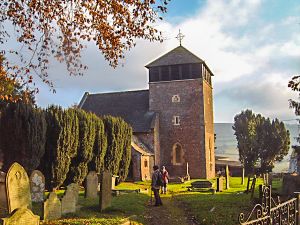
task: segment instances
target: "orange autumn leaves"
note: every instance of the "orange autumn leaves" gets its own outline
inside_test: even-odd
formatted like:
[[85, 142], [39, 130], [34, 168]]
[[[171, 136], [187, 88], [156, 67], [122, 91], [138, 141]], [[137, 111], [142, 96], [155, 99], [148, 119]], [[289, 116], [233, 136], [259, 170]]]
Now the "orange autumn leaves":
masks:
[[14, 70], [13, 76], [25, 83], [33, 83], [31, 74], [35, 74], [51, 87], [54, 87], [48, 75], [49, 65], [51, 58], [65, 63], [70, 75], [82, 75], [84, 71], [87, 67], [81, 63], [81, 53], [87, 42], [92, 41], [95, 43], [100, 52], [112, 67], [116, 67], [120, 59], [124, 58], [125, 52], [133, 47], [137, 39], [145, 39], [151, 41], [162, 41], [161, 33], [155, 28], [154, 23], [161, 18], [161, 14], [166, 12], [166, 6], [169, 0], [162, 0], [158, 1], [152, 0], [55, 0], [9, 0], [0, 2], [0, 25], [8, 22], [14, 27], [14, 31], [11, 33], [4, 29], [0, 29], [0, 42], [5, 48], [5, 42], [10, 38], [14, 38], [22, 45], [22, 49], [5, 49], [5, 55], [9, 52], [19, 57], [21, 63], [16, 68], [12, 64], [7, 68]]

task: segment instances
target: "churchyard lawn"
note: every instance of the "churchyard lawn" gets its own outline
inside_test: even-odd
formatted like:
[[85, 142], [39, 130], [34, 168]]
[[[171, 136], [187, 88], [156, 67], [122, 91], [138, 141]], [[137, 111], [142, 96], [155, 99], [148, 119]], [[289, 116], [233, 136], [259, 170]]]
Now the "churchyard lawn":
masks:
[[[188, 225], [194, 224], [209, 225], [236, 225], [238, 216], [240, 212], [248, 213], [253, 208], [253, 201], [251, 201], [251, 194], [244, 194], [247, 183], [247, 179], [245, 179], [245, 184], [241, 186], [241, 178], [232, 177], [230, 180], [230, 189], [219, 193], [212, 194], [212, 192], [204, 189], [203, 192], [191, 192], [186, 190], [194, 180], [181, 184], [169, 184], [169, 189], [168, 194], [162, 195], [164, 206], [160, 207], [150, 207], [150, 192], [146, 193], [136, 193], [122, 194], [113, 198], [112, 206], [102, 213], [98, 211], [99, 206], [98, 199], [93, 200], [85, 199], [83, 193], [80, 193], [79, 202], [79, 208], [75, 214], [71, 214], [60, 220], [46, 222], [40, 223], [43, 225], [58, 225], [66, 224], [77, 225], [81, 224], [94, 225], [102, 224], [107, 225], [116, 224], [120, 224], [128, 217], [140, 224], [151, 225], [156, 225], [160, 224], [169, 225], [173, 224]], [[125, 182], [117, 186], [116, 189], [123, 190], [132, 190], [149, 188], [150, 182], [139, 182], [135, 183]], [[259, 178], [256, 185], [255, 197], [258, 197], [258, 185], [263, 183]], [[280, 190], [280, 181], [275, 181], [274, 186], [276, 191]]]

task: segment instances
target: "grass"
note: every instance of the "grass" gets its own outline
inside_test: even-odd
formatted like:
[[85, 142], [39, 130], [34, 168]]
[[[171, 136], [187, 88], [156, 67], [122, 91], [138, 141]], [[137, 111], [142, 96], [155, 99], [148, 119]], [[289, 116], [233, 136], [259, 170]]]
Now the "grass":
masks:
[[[188, 188], [194, 180], [181, 184], [168, 184], [168, 194], [162, 196], [163, 200], [167, 204], [163, 213], [171, 214], [173, 218], [180, 217], [193, 217], [202, 225], [236, 225], [238, 216], [240, 212], [248, 212], [252, 209], [253, 205], [250, 199], [251, 194], [245, 194], [247, 179], [245, 179], [245, 184], [241, 186], [241, 178], [232, 177], [230, 180], [230, 189], [222, 192], [213, 194], [209, 191], [199, 192], [189, 192]], [[123, 194], [112, 199], [112, 206], [103, 212], [99, 211], [98, 203], [99, 199], [90, 200], [84, 198], [83, 192], [80, 192], [79, 201], [80, 209], [75, 214], [71, 214], [60, 220], [46, 222], [40, 223], [43, 225], [64, 225], [68, 224], [75, 225], [83, 224], [88, 225], [99, 225], [97, 224], [109, 225], [120, 224], [127, 217], [135, 216], [135, 221], [141, 224], [149, 224], [145, 218], [151, 214], [151, 208], [147, 207], [150, 196], [150, 182], [135, 182], [137, 183], [124, 182], [117, 186], [116, 189], [123, 190], [149, 189], [149, 193], [135, 193]], [[276, 191], [281, 189], [281, 180], [273, 180], [273, 186]], [[262, 184], [262, 180], [258, 179], [256, 186], [255, 196], [258, 197], [258, 185]], [[210, 181], [216, 183], [214, 179]]]

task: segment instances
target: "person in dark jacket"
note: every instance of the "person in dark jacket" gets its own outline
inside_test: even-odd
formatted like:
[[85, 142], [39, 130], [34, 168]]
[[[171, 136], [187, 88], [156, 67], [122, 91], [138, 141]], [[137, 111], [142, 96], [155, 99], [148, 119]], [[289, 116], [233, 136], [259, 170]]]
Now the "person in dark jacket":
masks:
[[152, 175], [151, 189], [154, 193], [155, 201], [155, 206], [161, 206], [162, 204], [162, 203], [159, 192], [161, 187], [160, 182], [161, 180], [162, 182], [162, 176], [158, 166], [156, 165], [152, 167], [154, 171]]

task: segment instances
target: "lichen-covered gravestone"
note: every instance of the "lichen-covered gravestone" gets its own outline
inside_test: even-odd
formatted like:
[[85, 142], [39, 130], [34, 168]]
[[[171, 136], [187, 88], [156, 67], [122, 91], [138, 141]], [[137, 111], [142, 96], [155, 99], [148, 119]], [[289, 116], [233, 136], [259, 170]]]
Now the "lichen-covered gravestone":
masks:
[[31, 210], [31, 199], [30, 188], [29, 179], [27, 174], [25, 170], [21, 165], [17, 163], [13, 163], [8, 172], [6, 178], [6, 187], [8, 203], [8, 207], [9, 213], [10, 213], [16, 209], [21, 208], [30, 208]]
[[51, 191], [47, 199], [44, 204], [44, 220], [52, 220], [61, 218], [62, 213], [62, 209], [61, 202], [56, 193]]
[[42, 202], [44, 201], [45, 183], [45, 178], [43, 174], [40, 171], [36, 170], [35, 170], [31, 173], [30, 180], [31, 196], [32, 202]]
[[100, 197], [99, 199], [100, 211], [102, 211], [111, 205], [112, 195], [112, 189], [111, 191], [112, 183], [112, 176], [110, 172], [104, 171], [102, 175], [101, 182]]
[[62, 213], [63, 215], [69, 213], [75, 213], [76, 211], [76, 194], [78, 197], [78, 193], [74, 192], [73, 187], [73, 185], [69, 185], [66, 190], [62, 199], [61, 202]]
[[85, 193], [85, 197], [88, 198], [97, 198], [98, 178], [98, 176], [96, 172], [94, 171], [90, 171], [87, 176], [86, 178]]
[[2, 218], [3, 222], [3, 225], [39, 225], [40, 217], [36, 215], [33, 214], [30, 209], [24, 208], [20, 208], [16, 210], [15, 210], [10, 217], [6, 218]]

